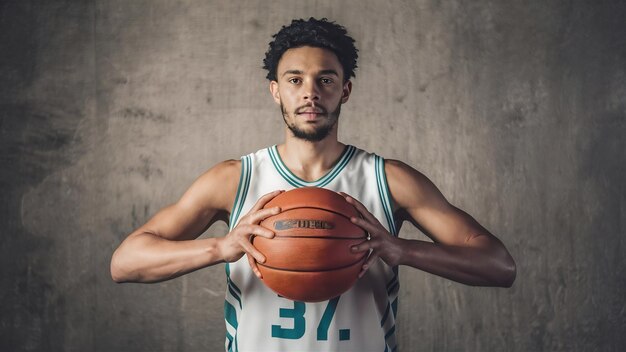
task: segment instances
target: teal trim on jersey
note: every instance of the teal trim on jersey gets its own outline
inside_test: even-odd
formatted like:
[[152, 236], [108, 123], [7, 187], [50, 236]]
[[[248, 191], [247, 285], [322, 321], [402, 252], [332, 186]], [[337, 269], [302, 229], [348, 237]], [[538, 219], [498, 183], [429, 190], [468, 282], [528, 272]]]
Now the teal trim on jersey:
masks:
[[240, 309], [242, 309], [242, 304], [241, 300], [239, 296], [235, 291], [233, 287], [234, 286], [230, 284], [231, 282], [232, 281], [228, 280], [228, 289], [232, 296], [238, 301]]
[[[237, 332], [238, 324], [235, 307], [227, 301], [225, 301], [224, 309], [225, 319], [228, 324], [235, 329], [235, 335], [234, 337], [227, 332], [226, 333], [228, 341], [228, 351], [238, 351], [237, 340]], [[232, 347], [234, 342], [234, 348]]]
[[237, 320], [235, 307], [227, 301], [225, 301], [224, 310], [225, 318], [228, 323], [235, 329], [239, 328], [238, 327], [238, 322]]
[[395, 333], [395, 324], [394, 324], [385, 335], [385, 340], [386, 340]]
[[399, 283], [397, 274], [393, 276], [393, 277], [387, 285], [387, 293], [390, 300], [393, 296], [397, 297], [390, 303], [388, 303], [387, 308], [383, 316], [383, 320], [381, 320], [381, 326], [383, 326], [388, 316], [390, 309], [393, 314], [394, 320], [397, 315], [397, 310], [398, 302], [397, 293], [399, 289]]
[[383, 327], [385, 322], [386, 321], [390, 311], [391, 306], [390, 305], [388, 301], [386, 309], [381, 320], [381, 324], [380, 322], [381, 327]]
[[227, 346], [225, 346], [228, 352], [232, 352], [233, 350], [233, 339], [232, 335], [231, 335], [227, 332], [226, 331], [226, 336], [227, 342], [224, 344]]
[[391, 235], [397, 236], [397, 230], [395, 224], [391, 203], [390, 193], [388, 187], [387, 180], [384, 167], [384, 160], [382, 157], [375, 155], [375, 163], [376, 177], [378, 189], [380, 197], [388, 224]]
[[392, 289], [398, 282], [398, 276], [396, 275], [394, 275], [390, 281], [386, 286], [388, 294], [389, 294], [393, 291]]
[[268, 148], [270, 158], [274, 167], [279, 174], [291, 185], [296, 188], [302, 187], [299, 184], [291, 180], [286, 172], [279, 166], [279, 162], [277, 161], [273, 151], [276, 146], [275, 146]]
[[234, 284], [230, 278], [228, 278], [228, 284], [233, 287], [234, 290], [240, 295], [241, 295], [241, 290]]
[[391, 305], [394, 318], [397, 316], [398, 298], [397, 297], [392, 303]]
[[399, 282], [396, 281], [393, 286], [391, 286], [388, 290], [388, 294], [390, 294], [394, 292], [395, 290], [396, 292], [399, 285]]
[[[228, 325], [232, 326], [235, 331], [235, 335], [234, 337], [227, 332], [226, 333], [227, 342], [225, 342], [228, 351], [238, 351], [237, 342], [237, 333], [236, 333], [238, 326], [236, 311], [235, 307], [227, 300], [225, 300], [224, 307], [224, 317], [225, 321]], [[240, 309], [242, 309], [242, 302], [240, 296], [242, 291], [234, 284], [230, 278], [230, 263], [225, 263], [225, 270], [227, 278], [227, 282], [228, 292], [239, 304]]]
[[[227, 285], [233, 289], [238, 294], [233, 294], [234, 297], [239, 300], [239, 296], [241, 295], [241, 291], [237, 286], [230, 278], [230, 263], [226, 263], [225, 267], [225, 271], [227, 276]], [[241, 300], [240, 302], [240, 307], [241, 305]]]
[[245, 172], [244, 167], [245, 162], [243, 156], [241, 159], [241, 165], [240, 176], [235, 199], [230, 214], [229, 224], [229, 228], [233, 229], [232, 228], [236, 219], [234, 215], [238, 208], [239, 201], [241, 194], [242, 190], [245, 186], [243, 181]]
[[345, 167], [357, 150], [354, 146], [347, 145], [336, 165], [325, 175], [316, 181], [310, 182], [303, 180], [291, 172], [286, 166], [280, 157], [276, 145], [268, 148], [270, 158], [276, 170], [288, 183], [297, 188], [302, 187], [323, 187], [330, 183]]
[[[389, 298], [386, 309], [383, 315], [381, 322], [381, 327], [384, 327], [388, 320], [392, 319], [390, 323], [392, 325], [390, 329], [386, 332], [385, 336], [386, 346], [386, 350], [393, 351], [397, 349], [397, 345], [391, 350], [388, 342], [390, 336], [395, 336], [395, 320], [397, 316], [397, 308], [398, 304], [397, 293], [399, 289], [399, 277], [394, 270], [394, 275], [390, 281], [386, 284], [387, 293]], [[391, 303], [391, 299], [395, 296], [395, 299]], [[395, 341], [395, 338], [391, 341]]]
[[250, 156], [243, 156], [241, 159], [241, 168], [240, 179], [233, 208], [231, 212], [231, 215], [228, 227], [232, 229], [237, 222], [241, 213], [249, 188], [249, 184], [251, 177], [251, 163]]

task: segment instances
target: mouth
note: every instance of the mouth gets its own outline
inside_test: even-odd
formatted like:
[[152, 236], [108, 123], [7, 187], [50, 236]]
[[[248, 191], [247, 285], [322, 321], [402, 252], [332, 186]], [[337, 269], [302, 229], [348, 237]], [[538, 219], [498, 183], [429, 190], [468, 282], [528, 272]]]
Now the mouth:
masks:
[[325, 110], [320, 108], [305, 107], [297, 110], [296, 115], [304, 117], [307, 120], [314, 120], [322, 116], [326, 116], [327, 114]]
[[320, 116], [323, 116], [324, 114], [317, 112], [302, 112], [297, 114], [297, 115], [303, 117], [308, 120], [312, 120], [316, 119]]

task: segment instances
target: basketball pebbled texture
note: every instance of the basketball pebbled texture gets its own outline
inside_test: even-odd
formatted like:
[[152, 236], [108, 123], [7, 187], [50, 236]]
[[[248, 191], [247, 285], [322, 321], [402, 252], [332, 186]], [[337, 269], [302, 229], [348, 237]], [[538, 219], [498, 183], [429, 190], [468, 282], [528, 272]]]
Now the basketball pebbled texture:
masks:
[[354, 253], [350, 251], [351, 246], [361, 243], [367, 236], [365, 231], [351, 222], [349, 217], [360, 217], [358, 211], [336, 192], [316, 187], [307, 187], [292, 190], [279, 195], [266, 204], [265, 208], [280, 206], [281, 213], [263, 220], [261, 225], [275, 232], [275, 238], [253, 237], [253, 245], [266, 256], [266, 262], [258, 265], [264, 284], [281, 296], [297, 301], [314, 302], [324, 301], [336, 297], [349, 289], [356, 281], [362, 266], [367, 256], [367, 252]]

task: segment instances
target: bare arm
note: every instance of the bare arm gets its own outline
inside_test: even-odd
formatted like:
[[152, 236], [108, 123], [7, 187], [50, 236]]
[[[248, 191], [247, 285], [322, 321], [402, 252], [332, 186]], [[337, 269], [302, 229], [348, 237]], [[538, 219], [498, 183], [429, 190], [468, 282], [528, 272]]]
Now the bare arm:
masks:
[[353, 200], [349, 200], [363, 213], [365, 219], [354, 219], [355, 223], [365, 228], [372, 235], [372, 240], [358, 246], [357, 251], [374, 249], [364, 269], [379, 257], [390, 265], [408, 265], [467, 285], [510, 287], [515, 279], [516, 269], [514, 261], [502, 243], [468, 214], [450, 204], [430, 180], [414, 169], [398, 161], [387, 160], [385, 166], [390, 192], [401, 213], [410, 221], [423, 230], [434, 242], [403, 239], [391, 236], [365, 208]]
[[113, 254], [111, 262], [111, 275], [115, 282], [155, 282], [167, 280], [218, 263], [235, 261], [248, 252], [261, 262], [265, 259], [249, 242], [250, 234], [268, 237], [274, 236], [272, 232], [257, 225], [260, 220], [276, 212], [276, 210], [259, 210], [273, 196], [269, 195], [259, 201], [253, 215], [247, 214], [247, 218], [240, 221], [240, 225], [226, 236], [197, 240], [204, 230], [217, 220], [225, 220], [234, 201], [239, 178], [240, 162], [231, 160], [218, 164], [197, 179], [178, 202], [161, 210], [151, 219], [132, 233], [124, 240]]

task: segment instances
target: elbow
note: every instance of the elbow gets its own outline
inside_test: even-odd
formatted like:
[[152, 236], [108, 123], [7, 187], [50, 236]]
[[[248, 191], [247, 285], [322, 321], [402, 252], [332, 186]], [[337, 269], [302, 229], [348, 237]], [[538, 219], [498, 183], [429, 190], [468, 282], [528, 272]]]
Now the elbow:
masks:
[[131, 278], [130, 271], [126, 269], [126, 265], [124, 265], [124, 260], [120, 256], [119, 249], [114, 252], [111, 259], [110, 268], [110, 274], [113, 281], [117, 283], [122, 283], [132, 281]]
[[111, 277], [114, 282], [119, 283], [125, 282], [124, 278], [123, 271], [119, 264], [119, 260], [117, 259], [116, 254], [118, 252], [115, 252], [112, 257], [110, 265], [110, 273]]
[[116, 267], [113, 266], [113, 264], [111, 265], [111, 269], [110, 271], [112, 280], [116, 283], [123, 283], [128, 281], [123, 274], [121, 270]]
[[141, 264], [144, 260], [140, 259], [141, 250], [139, 250], [144, 243], [145, 239], [142, 239], [142, 237], [131, 233], [120, 245], [114, 252], [112, 255], [110, 265], [110, 274], [113, 281], [117, 283], [134, 282], [142, 282], [143, 278], [142, 272], [144, 269]]
[[509, 254], [507, 260], [502, 264], [501, 275], [499, 282], [499, 286], [506, 288], [512, 287], [517, 275], [517, 271], [516, 264], [512, 257]]

